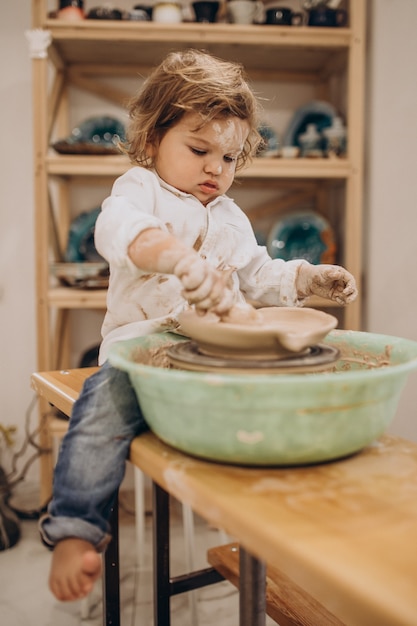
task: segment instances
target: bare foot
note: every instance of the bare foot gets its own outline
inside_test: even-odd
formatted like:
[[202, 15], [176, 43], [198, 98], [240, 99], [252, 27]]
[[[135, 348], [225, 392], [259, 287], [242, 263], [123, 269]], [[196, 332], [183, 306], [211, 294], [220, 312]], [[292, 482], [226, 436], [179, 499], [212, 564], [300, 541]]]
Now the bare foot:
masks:
[[102, 568], [101, 556], [97, 552], [92, 544], [83, 540], [76, 538], [69, 538], [61, 541], [55, 546], [53, 553], [49, 582], [49, 586], [52, 592], [58, 600], [65, 601], [73, 601], [84, 597], [90, 593], [96, 580], [100, 577]]

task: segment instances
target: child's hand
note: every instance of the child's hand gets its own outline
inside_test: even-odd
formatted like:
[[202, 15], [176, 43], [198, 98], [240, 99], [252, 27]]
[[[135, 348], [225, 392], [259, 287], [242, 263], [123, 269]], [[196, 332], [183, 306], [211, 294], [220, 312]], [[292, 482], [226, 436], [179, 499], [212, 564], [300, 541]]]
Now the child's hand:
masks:
[[223, 273], [217, 270], [193, 251], [189, 251], [175, 266], [174, 273], [182, 282], [184, 288], [182, 295], [190, 304], [194, 304], [197, 310], [204, 311], [210, 310], [218, 314], [227, 312], [231, 307], [233, 303], [233, 294], [226, 286], [227, 278]]
[[354, 277], [346, 270], [342, 267], [334, 265], [318, 265], [304, 264], [300, 266], [297, 282], [297, 289], [299, 296], [304, 297], [315, 295], [335, 301], [339, 304], [344, 305], [354, 301], [357, 296], [357, 290]]
[[216, 270], [196, 252], [171, 235], [157, 228], [150, 228], [139, 234], [129, 247], [128, 254], [135, 265], [144, 271], [168, 274], [175, 274], [182, 282], [184, 289], [182, 294], [184, 298], [202, 312], [209, 310], [219, 314], [229, 311], [233, 303], [233, 293], [226, 287], [229, 277], [227, 273]]

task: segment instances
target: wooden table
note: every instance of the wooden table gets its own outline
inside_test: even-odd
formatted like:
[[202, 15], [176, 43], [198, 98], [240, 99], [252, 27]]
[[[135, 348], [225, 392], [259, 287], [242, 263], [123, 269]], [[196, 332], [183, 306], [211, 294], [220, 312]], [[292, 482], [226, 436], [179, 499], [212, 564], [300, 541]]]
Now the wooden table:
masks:
[[[291, 468], [245, 468], [203, 461], [177, 451], [162, 442], [150, 432], [132, 441], [130, 459], [166, 492], [190, 506], [211, 524], [222, 528], [237, 539], [246, 551], [261, 563], [266, 562], [279, 568], [348, 626], [415, 626], [417, 622], [417, 445], [398, 438], [385, 436], [359, 454], [340, 461], [309, 467]], [[37, 391], [61, 409], [71, 396], [67, 375], [57, 372], [33, 375], [32, 384]], [[63, 400], [60, 407], [59, 388], [63, 389]]]

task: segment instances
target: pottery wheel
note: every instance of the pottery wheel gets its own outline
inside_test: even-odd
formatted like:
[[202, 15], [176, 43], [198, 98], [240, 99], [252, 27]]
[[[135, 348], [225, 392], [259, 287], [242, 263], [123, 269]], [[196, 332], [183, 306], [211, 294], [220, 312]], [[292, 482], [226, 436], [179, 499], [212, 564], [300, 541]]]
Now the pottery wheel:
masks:
[[172, 365], [177, 369], [206, 372], [213, 372], [259, 374], [280, 373], [284, 374], [293, 373], [304, 373], [326, 369], [339, 358], [340, 354], [339, 350], [333, 346], [325, 344], [316, 345], [309, 348], [301, 354], [297, 354], [282, 358], [266, 358], [261, 360], [255, 359], [223, 358], [202, 353], [196, 342], [190, 341], [178, 343], [168, 348], [166, 353]]
[[283, 359], [304, 353], [312, 346], [321, 344], [328, 333], [337, 326], [337, 318], [324, 312], [306, 307], [264, 307], [257, 310], [258, 319], [250, 323], [235, 323], [220, 321], [218, 317], [209, 313], [201, 317], [194, 309], [186, 310], [179, 314], [178, 319], [180, 324], [179, 332], [197, 343], [201, 353], [221, 359], [238, 361], [244, 359], [250, 362], [257, 360], [274, 359], [278, 358]]

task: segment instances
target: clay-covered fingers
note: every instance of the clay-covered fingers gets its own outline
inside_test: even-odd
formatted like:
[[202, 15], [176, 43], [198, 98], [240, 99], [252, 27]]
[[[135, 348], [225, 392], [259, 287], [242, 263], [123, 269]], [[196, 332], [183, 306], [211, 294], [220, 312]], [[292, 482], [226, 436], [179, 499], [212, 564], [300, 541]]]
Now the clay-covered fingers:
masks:
[[190, 304], [194, 304], [198, 310], [210, 310], [219, 307], [219, 312], [226, 310], [231, 306], [233, 298], [231, 292], [225, 288], [225, 279], [222, 273], [218, 271], [196, 254], [189, 254], [182, 258], [175, 267], [175, 274], [181, 281], [184, 287], [183, 296]]
[[358, 294], [356, 286], [355, 281], [342, 279], [334, 286], [332, 295], [332, 299], [341, 304], [347, 304], [354, 301]]
[[349, 272], [342, 267], [338, 266], [330, 266], [323, 265], [317, 267], [317, 272], [315, 277], [312, 282], [312, 292], [317, 295], [321, 295], [329, 298], [339, 304], [347, 304], [353, 301], [357, 296], [357, 291], [355, 279]]
[[200, 288], [210, 275], [211, 268], [208, 263], [199, 257], [197, 253], [191, 252], [182, 257], [175, 266], [174, 273], [181, 281], [185, 290], [191, 292]]
[[214, 312], [219, 314], [229, 310], [233, 303], [233, 295], [231, 291], [225, 287], [222, 277], [214, 273], [207, 276], [204, 282], [200, 285], [198, 289], [192, 291], [184, 290], [183, 295], [189, 304], [194, 304], [196, 309], [202, 311], [212, 310]]
[[[193, 304], [200, 308], [209, 308], [216, 304], [220, 301], [224, 287], [216, 277], [214, 273], [208, 272], [203, 280], [196, 289], [189, 289], [185, 288], [182, 293], [182, 294], [189, 304]], [[183, 283], [184, 287], [186, 287], [187, 279]]]
[[234, 297], [233, 292], [227, 288], [223, 291], [220, 299], [211, 310], [215, 313], [221, 316], [229, 312], [233, 305], [234, 301]]
[[354, 277], [346, 270], [340, 266], [327, 264], [315, 265], [305, 263], [300, 266], [297, 281], [297, 290], [300, 297], [307, 297], [313, 295], [319, 296], [337, 302], [338, 304], [345, 305], [355, 300], [357, 296], [357, 290]]

